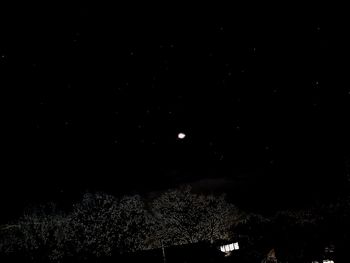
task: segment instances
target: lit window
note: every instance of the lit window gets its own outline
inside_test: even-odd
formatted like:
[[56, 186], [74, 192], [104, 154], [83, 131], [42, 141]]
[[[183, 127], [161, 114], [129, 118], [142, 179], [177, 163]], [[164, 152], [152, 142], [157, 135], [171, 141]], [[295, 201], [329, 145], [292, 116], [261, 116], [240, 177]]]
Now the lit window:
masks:
[[238, 242], [234, 243], [233, 243], [226, 245], [221, 246], [220, 249], [221, 251], [226, 253], [234, 250], [238, 250], [239, 248]]
[[230, 244], [229, 247], [230, 251], [234, 250], [235, 249], [233, 244]]

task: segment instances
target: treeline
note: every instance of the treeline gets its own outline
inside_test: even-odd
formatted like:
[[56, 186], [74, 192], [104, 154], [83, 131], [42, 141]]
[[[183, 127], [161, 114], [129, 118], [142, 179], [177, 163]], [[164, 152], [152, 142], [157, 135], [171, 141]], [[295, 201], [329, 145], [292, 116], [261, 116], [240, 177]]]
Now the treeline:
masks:
[[103, 257], [118, 253], [125, 253], [157, 248], [164, 246], [179, 245], [204, 241], [213, 242], [219, 239], [229, 239], [232, 232], [232, 227], [240, 220], [242, 213], [233, 205], [227, 202], [224, 196], [205, 195], [192, 193], [189, 185], [176, 189], [168, 190], [156, 198], [146, 200], [137, 195], [118, 198], [105, 193], [86, 193], [79, 202], [73, 205], [71, 212], [65, 213], [56, 210], [54, 204], [44, 205], [26, 213], [16, 222], [3, 226], [1, 230], [1, 236], [0, 249], [3, 254], [11, 255], [21, 255], [34, 261], [40, 260], [58, 262], [68, 258], [77, 258], [82, 259]]
[[16, 221], [1, 227], [0, 251], [3, 258], [12, 258], [19, 257], [33, 261], [58, 262], [104, 258], [122, 254], [165, 247], [203, 242], [214, 245], [217, 241], [237, 239], [244, 240], [246, 262], [260, 262], [268, 250], [275, 247], [278, 258], [282, 261], [295, 262], [303, 262], [302, 260], [314, 260], [317, 255], [321, 256], [325, 245], [335, 244], [340, 256], [343, 247], [349, 242], [350, 203], [347, 198], [333, 205], [322, 205], [311, 209], [280, 211], [273, 215], [267, 216], [244, 212], [226, 200], [224, 195], [218, 196], [193, 193], [188, 186], [166, 191], [154, 198], [144, 198], [138, 195], [126, 196], [120, 198], [104, 193], [86, 193], [67, 214], [57, 210], [55, 204], [48, 204], [28, 211]]

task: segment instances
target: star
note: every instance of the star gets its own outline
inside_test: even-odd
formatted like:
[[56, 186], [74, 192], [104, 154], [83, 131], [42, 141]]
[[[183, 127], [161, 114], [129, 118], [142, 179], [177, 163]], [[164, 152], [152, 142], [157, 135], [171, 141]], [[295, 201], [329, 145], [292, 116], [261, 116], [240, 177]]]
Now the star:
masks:
[[313, 87], [316, 88], [320, 87], [319, 86], [319, 81], [314, 81], [313, 83]]

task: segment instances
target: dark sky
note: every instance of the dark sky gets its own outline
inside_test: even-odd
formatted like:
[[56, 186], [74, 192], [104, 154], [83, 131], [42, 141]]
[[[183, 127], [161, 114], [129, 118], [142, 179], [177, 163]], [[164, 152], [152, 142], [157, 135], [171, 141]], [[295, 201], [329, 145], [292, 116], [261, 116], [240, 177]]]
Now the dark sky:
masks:
[[[341, 193], [345, 174], [344, 161], [349, 154], [349, 129], [350, 91], [343, 64], [348, 50], [344, 25], [340, 18], [333, 20], [331, 14], [314, 11], [291, 15], [284, 11], [261, 14], [259, 9], [241, 9], [237, 7], [201, 10], [173, 7], [109, 6], [99, 6], [30, 6], [6, 10], [1, 22], [0, 63], [1, 77], [0, 81], [3, 118], [1, 182], [2, 209], [11, 213], [28, 203], [50, 200], [68, 200], [87, 190], [102, 190], [118, 194], [159, 190], [181, 183], [192, 182], [196, 187], [222, 189], [229, 192], [231, 198], [248, 207], [275, 207], [301, 204], [322, 199]], [[179, 131], [187, 134], [184, 140], [177, 139]]]

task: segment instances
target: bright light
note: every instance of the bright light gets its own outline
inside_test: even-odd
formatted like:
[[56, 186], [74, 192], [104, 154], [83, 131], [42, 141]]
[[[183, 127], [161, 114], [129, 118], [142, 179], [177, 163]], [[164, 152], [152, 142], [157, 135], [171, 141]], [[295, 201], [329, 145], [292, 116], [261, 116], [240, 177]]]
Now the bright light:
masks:
[[334, 261], [332, 260], [323, 260], [323, 263], [334, 263]]
[[187, 135], [183, 133], [179, 133], [178, 136], [179, 139], [184, 139], [186, 136]]
[[234, 250], [238, 250], [239, 248], [238, 242], [234, 243], [233, 243], [221, 246], [220, 249], [223, 252], [229, 252]]
[[230, 243], [229, 248], [230, 251], [234, 250], [234, 248], [233, 244], [231, 244]]
[[221, 246], [220, 249], [222, 252], [227, 252], [231, 251], [229, 245], [223, 245], [225, 246]]

